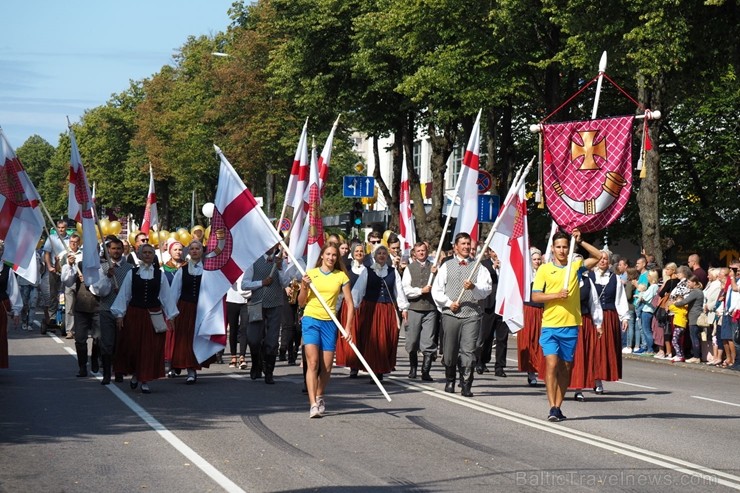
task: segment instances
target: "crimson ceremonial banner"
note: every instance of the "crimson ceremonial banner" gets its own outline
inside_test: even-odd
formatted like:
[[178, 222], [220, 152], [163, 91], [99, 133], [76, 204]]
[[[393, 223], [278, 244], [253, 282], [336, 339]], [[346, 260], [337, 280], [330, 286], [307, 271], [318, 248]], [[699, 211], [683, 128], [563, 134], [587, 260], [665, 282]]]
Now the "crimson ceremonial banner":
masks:
[[543, 161], [543, 186], [547, 208], [557, 224], [568, 232], [577, 227], [583, 232], [592, 232], [606, 228], [620, 216], [629, 199], [632, 182], [632, 154], [631, 147], [633, 116], [543, 125], [544, 154]]

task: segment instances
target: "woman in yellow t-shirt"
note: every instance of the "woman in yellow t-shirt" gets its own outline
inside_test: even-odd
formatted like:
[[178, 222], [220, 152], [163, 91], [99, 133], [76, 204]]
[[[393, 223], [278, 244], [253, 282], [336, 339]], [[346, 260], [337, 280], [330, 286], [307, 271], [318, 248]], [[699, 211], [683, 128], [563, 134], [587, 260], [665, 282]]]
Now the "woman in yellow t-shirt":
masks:
[[[332, 244], [327, 244], [322, 248], [315, 268], [308, 270], [302, 281], [298, 302], [300, 306], [305, 306], [302, 322], [302, 333], [307, 365], [306, 384], [310, 405], [310, 418], [320, 418], [324, 414], [325, 406], [323, 396], [331, 374], [337, 337], [337, 328], [325, 308], [310, 288], [312, 283], [328, 306], [332, 309], [336, 306], [338, 296], [341, 291], [346, 299], [352, 299], [349, 279], [336, 246]], [[354, 320], [354, 306], [350, 303], [347, 310], [347, 325], [345, 329], [348, 335], [352, 332]], [[346, 339], [351, 342], [351, 335]]]

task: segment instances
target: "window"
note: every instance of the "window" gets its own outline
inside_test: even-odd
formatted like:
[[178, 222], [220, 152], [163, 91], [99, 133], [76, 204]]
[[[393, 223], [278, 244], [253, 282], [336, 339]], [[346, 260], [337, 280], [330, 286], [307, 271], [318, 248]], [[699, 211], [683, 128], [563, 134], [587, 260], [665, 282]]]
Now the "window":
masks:
[[417, 176], [421, 176], [421, 158], [422, 144], [421, 140], [416, 140], [413, 145], [413, 153], [412, 160], [413, 168], [417, 175]]
[[465, 148], [461, 145], [457, 143], [454, 148], [451, 156], [450, 157], [449, 171], [450, 171], [447, 188], [455, 188], [459, 175], [462, 165]]

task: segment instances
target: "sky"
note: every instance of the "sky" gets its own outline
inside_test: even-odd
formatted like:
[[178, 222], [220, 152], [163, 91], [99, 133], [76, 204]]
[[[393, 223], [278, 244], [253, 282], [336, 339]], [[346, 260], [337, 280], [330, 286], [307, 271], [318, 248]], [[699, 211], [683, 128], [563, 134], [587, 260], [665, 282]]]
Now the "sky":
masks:
[[3, 2], [3, 24], [0, 34], [0, 125], [14, 148], [20, 147], [31, 135], [38, 134], [54, 146], [58, 145], [59, 135], [67, 129], [66, 117], [73, 123], [79, 121], [85, 110], [105, 104], [113, 94], [127, 90], [130, 80], [141, 80], [159, 72], [162, 66], [173, 63], [172, 57], [186, 41], [188, 36], [212, 35], [226, 30], [230, 22], [227, 12], [234, 0], [128, 0], [124, 2], [109, 0], [12, 0]]

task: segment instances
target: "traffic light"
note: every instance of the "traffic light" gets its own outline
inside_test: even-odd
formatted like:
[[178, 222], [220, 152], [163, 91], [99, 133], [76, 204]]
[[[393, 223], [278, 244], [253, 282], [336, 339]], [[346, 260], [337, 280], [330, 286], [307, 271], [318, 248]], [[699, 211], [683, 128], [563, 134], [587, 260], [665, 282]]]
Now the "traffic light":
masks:
[[360, 201], [356, 201], [353, 205], [353, 209], [349, 213], [349, 217], [350, 219], [349, 224], [350, 228], [357, 228], [361, 227], [363, 219], [363, 205]]

